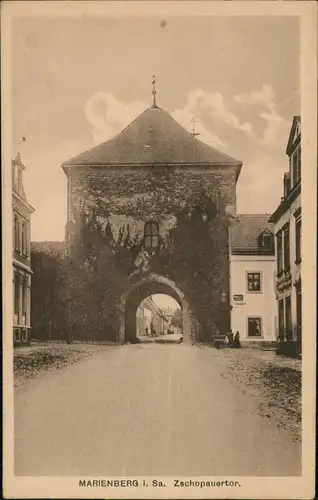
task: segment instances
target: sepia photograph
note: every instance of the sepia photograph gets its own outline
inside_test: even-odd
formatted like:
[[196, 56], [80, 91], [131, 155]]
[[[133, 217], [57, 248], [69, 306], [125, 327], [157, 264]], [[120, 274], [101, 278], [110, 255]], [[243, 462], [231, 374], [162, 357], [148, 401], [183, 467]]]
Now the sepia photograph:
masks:
[[317, 10], [314, 2], [271, 2], [225, 2], [98, 2], [30, 2], [4, 2], [2, 21], [3, 115], [3, 259], [5, 407], [4, 436], [6, 498], [41, 498], [247, 498], [310, 498], [314, 491], [315, 309], [316, 184], [317, 180], [316, 67], [315, 55]]

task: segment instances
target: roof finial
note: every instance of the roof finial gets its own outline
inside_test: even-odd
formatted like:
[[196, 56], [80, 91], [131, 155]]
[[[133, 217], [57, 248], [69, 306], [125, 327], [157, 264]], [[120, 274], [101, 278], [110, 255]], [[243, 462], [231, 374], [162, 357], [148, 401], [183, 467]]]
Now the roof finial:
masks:
[[156, 78], [154, 74], [153, 76], [153, 78], [152, 82], [153, 88], [152, 92], [153, 96], [153, 102], [152, 107], [157, 108], [156, 99], [156, 92], [157, 94], [155, 86], [156, 82]]
[[195, 125], [196, 121], [194, 116], [191, 121], [192, 121], [193, 126], [193, 130], [191, 134], [194, 137], [198, 136], [201, 134], [195, 131]]

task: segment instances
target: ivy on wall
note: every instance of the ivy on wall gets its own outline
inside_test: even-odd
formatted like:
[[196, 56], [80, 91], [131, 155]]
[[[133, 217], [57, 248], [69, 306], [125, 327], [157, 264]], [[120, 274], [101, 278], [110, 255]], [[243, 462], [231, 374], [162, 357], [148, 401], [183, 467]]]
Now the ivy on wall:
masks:
[[184, 293], [201, 326], [203, 339], [217, 330], [227, 330], [229, 317], [227, 306], [221, 303], [221, 292], [228, 293], [228, 221], [224, 211], [225, 201], [220, 197], [216, 201], [207, 196], [202, 196], [178, 212], [175, 226], [170, 230], [168, 238], [160, 240], [159, 249], [152, 255], [148, 255], [147, 266], [136, 269], [136, 260], [142, 249], [139, 236], [132, 237], [129, 225], [120, 227], [116, 239], [109, 222], [103, 225], [98, 221], [97, 211], [93, 210], [88, 214], [83, 210], [80, 215], [80, 220], [72, 245], [73, 251], [72, 262], [77, 264], [73, 280], [81, 280], [84, 294], [88, 297], [83, 302], [78, 298], [75, 302], [80, 304], [81, 315], [85, 313], [85, 317], [75, 314], [77, 331], [83, 324], [91, 325], [98, 336], [111, 335], [115, 340], [122, 312], [119, 308], [119, 298], [129, 288], [131, 281], [139, 279], [141, 274], [154, 273], [172, 279]]
[[31, 315], [32, 337], [36, 339], [46, 340], [55, 339], [66, 339], [68, 323], [68, 298], [66, 285], [67, 279], [67, 268], [65, 264], [65, 255], [63, 250], [55, 251], [47, 248], [45, 249], [32, 250], [31, 255], [31, 263], [33, 271], [32, 279], [31, 308]]
[[160, 272], [170, 277], [185, 294], [190, 306], [199, 322], [201, 329], [200, 335], [203, 341], [218, 330], [225, 331], [229, 328], [229, 314], [227, 304], [223, 304], [221, 300], [222, 291], [228, 294], [228, 220], [224, 215], [224, 202], [220, 198], [218, 206], [209, 199], [203, 197], [192, 205], [190, 211], [186, 209], [178, 215], [176, 226], [170, 231], [168, 247], [162, 249], [156, 256], [153, 267], [154, 272]]
[[170, 278], [182, 290], [201, 327], [201, 338], [205, 339], [217, 330], [227, 330], [229, 315], [227, 304], [221, 304], [221, 291], [228, 292], [228, 219], [225, 213], [225, 201], [221, 196], [213, 197], [201, 195], [178, 207], [178, 211], [170, 212], [176, 219], [176, 223], [169, 230], [166, 238], [161, 238], [158, 250], [152, 255], [146, 255], [146, 265], [135, 266], [142, 255], [142, 235], [133, 231], [131, 224], [120, 224], [115, 232], [110, 222], [112, 213], [98, 202], [91, 203], [87, 197], [73, 205], [73, 221], [68, 227], [70, 242], [69, 251], [60, 256], [32, 253], [32, 263], [34, 270], [32, 308], [33, 325], [38, 333], [47, 337], [50, 327], [52, 336], [73, 340], [118, 340], [119, 327], [123, 316], [120, 300], [123, 293], [127, 291], [132, 282], [139, 280], [142, 274], [153, 273]]

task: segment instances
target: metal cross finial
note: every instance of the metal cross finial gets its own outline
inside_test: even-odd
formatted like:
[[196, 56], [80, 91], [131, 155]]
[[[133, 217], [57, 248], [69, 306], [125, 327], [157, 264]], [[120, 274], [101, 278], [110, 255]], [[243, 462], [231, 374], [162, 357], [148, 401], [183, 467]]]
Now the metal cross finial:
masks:
[[193, 129], [191, 135], [194, 137], [201, 135], [200, 134], [196, 132], [195, 131], [195, 123], [196, 121], [194, 116], [191, 121], [192, 121], [193, 127]]
[[152, 92], [153, 96], [153, 103], [152, 107], [157, 108], [156, 99], [156, 92], [157, 94], [155, 85], [156, 83], [156, 79], [155, 75], [153, 75], [153, 79], [152, 82], [153, 88]]

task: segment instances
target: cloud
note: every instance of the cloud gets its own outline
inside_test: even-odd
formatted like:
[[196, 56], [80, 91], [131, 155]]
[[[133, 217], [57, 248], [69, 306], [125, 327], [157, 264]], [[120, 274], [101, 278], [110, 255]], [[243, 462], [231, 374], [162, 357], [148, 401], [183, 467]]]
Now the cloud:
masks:
[[[183, 108], [174, 110], [171, 114], [177, 122], [192, 132], [192, 126], [191, 121], [194, 116], [196, 119], [196, 131], [200, 134], [199, 139], [203, 142], [213, 147], [226, 147], [226, 141], [218, 136], [206, 123], [210, 122], [214, 123], [218, 128], [225, 125], [231, 128], [239, 131], [250, 137], [253, 136], [252, 124], [248, 123], [242, 123], [236, 115], [231, 112], [223, 96], [219, 93], [209, 93], [197, 88], [189, 94], [186, 102]], [[125, 103], [110, 93], [95, 92], [85, 105], [85, 114], [87, 119], [92, 126], [92, 131], [94, 142], [99, 143], [106, 141], [118, 133], [130, 123], [148, 107], [147, 103], [137, 100]]]
[[[237, 212], [242, 213], [272, 213], [277, 207], [281, 198], [283, 190], [283, 181], [284, 163], [282, 159], [285, 155], [282, 153], [270, 152], [259, 157], [256, 156], [244, 165], [237, 185]], [[260, 185], [260, 175], [262, 180]]]
[[118, 133], [129, 124], [148, 107], [146, 103], [136, 100], [126, 103], [118, 99], [110, 93], [97, 92], [88, 100], [85, 106], [85, 114], [87, 119], [93, 127], [92, 133], [93, 133], [94, 142], [98, 144], [109, 139]]
[[199, 118], [197, 113], [190, 113], [186, 106], [182, 109], [178, 109], [172, 112], [172, 117], [180, 124], [189, 131], [192, 132], [193, 130], [193, 126], [191, 122], [195, 114], [196, 117], [195, 131], [200, 134], [198, 137], [199, 140], [213, 147], [226, 147], [226, 143], [222, 140], [215, 134], [208, 130], [203, 124], [202, 120]]
[[219, 93], [210, 93], [200, 89], [196, 89], [189, 93], [187, 103], [184, 109], [189, 115], [194, 116], [211, 117], [215, 123], [224, 124], [237, 130], [251, 137], [253, 136], [253, 131], [252, 124], [247, 122], [243, 123], [229, 108], [223, 96]]
[[271, 85], [263, 85], [260, 91], [253, 92], [246, 94], [239, 94], [234, 96], [234, 101], [246, 104], [259, 105], [263, 105], [269, 108], [271, 108], [273, 104], [274, 100], [274, 93], [273, 89]]
[[287, 141], [290, 125], [290, 123], [276, 111], [275, 108], [268, 112], [264, 112], [260, 113], [260, 117], [266, 122], [266, 126], [263, 132], [262, 139], [262, 143], [266, 146], [273, 148], [281, 148]]
[[262, 108], [263, 110], [259, 111], [259, 115], [265, 122], [265, 127], [263, 130], [262, 135], [260, 140], [263, 145], [273, 149], [280, 148], [286, 143], [290, 126], [290, 124], [283, 116], [278, 113], [275, 101], [275, 93], [271, 85], [263, 85], [260, 91], [252, 92], [248, 94], [235, 95], [234, 100], [239, 103], [248, 104]]

